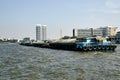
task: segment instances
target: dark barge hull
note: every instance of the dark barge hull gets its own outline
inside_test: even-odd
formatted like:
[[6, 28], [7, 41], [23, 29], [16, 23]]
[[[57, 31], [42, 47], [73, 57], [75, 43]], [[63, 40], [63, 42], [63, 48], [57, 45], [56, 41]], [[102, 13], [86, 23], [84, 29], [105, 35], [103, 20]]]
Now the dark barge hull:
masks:
[[20, 43], [20, 45], [28, 46], [37, 47], [44, 48], [48, 48], [50, 47], [46, 44], [42, 43]]
[[50, 48], [55, 49], [70, 50], [76, 50], [76, 44], [74, 43], [51, 43], [50, 46]]
[[111, 50], [114, 51], [117, 46], [115, 45], [104, 45], [92, 46], [80, 47], [76, 47], [76, 43], [54, 43], [50, 44], [51, 48], [56, 49], [70, 50], [79, 51], [107, 51]]
[[47, 44], [33, 43], [35, 44], [29, 43], [23, 43], [25, 44], [21, 43], [20, 45], [30, 46], [43, 48], [47, 48], [61, 50], [66, 50], [79, 51], [110, 51], [108, 50], [114, 51], [117, 46], [115, 45], [104, 45], [92, 46], [80, 47], [76, 47], [76, 43], [50, 43], [49, 45]]
[[97, 46], [89, 46], [85, 47], [77, 48], [77, 51], [110, 51], [108, 50], [114, 51], [116, 47], [116, 45], [101, 45]]

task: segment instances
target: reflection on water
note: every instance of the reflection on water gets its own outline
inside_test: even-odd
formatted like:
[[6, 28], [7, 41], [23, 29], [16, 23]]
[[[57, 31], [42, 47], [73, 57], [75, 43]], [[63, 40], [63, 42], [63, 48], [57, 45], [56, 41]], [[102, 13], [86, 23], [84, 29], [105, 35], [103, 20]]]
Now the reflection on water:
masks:
[[120, 80], [120, 46], [119, 44], [115, 52], [108, 51], [106, 52], [96, 52], [98, 51], [90, 52], [81, 52], [58, 50], [46, 49], [33, 47], [29, 47], [23, 46], [16, 44], [0, 44], [0, 80]]

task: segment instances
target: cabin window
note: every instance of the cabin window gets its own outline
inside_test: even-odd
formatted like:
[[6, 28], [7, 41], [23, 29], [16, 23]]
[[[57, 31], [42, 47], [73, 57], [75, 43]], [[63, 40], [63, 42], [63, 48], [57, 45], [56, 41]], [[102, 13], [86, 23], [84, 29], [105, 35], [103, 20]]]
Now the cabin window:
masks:
[[91, 42], [94, 42], [99, 41], [95, 38], [91, 39]]

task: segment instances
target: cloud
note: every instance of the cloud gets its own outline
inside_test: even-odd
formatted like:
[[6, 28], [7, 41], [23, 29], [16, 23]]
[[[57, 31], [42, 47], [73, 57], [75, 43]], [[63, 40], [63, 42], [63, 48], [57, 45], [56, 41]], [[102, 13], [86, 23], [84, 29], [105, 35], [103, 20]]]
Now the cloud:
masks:
[[[120, 0], [104, 0], [104, 1], [103, 5], [102, 3], [100, 7], [95, 7], [88, 10], [88, 12], [93, 13], [93, 14], [96, 13], [111, 14], [116, 15], [116, 14], [120, 14]], [[92, 18], [93, 18], [93, 16], [89, 17]]]
[[116, 14], [120, 14], [120, 0], [107, 0], [105, 3], [105, 7], [104, 11], [105, 13]]
[[118, 0], [107, 0], [105, 3], [105, 5], [106, 7], [111, 9], [115, 9], [120, 7], [119, 5], [120, 5]]
[[116, 14], [120, 14], [120, 10], [112, 10], [111, 13]]
[[104, 10], [104, 13], [108, 14], [112, 14], [115, 15], [120, 14], [120, 10]]
[[95, 15], [90, 15], [89, 18], [93, 20], [94, 19], [96, 19]]

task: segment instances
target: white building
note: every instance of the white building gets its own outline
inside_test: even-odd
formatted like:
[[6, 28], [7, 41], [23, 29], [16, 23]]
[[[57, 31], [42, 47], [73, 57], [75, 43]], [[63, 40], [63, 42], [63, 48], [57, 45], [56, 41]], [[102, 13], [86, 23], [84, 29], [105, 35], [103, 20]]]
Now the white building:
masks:
[[36, 40], [46, 40], [46, 25], [42, 25], [38, 24], [37, 26], [36, 24]]
[[103, 36], [103, 30], [101, 29], [93, 29], [92, 32], [92, 36]]
[[117, 27], [113, 26], [108, 26], [104, 27], [102, 27], [98, 28], [103, 30], [103, 35], [104, 37], [109, 36], [115, 36], [116, 31]]
[[42, 25], [42, 40], [46, 40], [46, 25]]
[[116, 31], [117, 27], [111, 26], [105, 26], [107, 27], [102, 27], [95, 29], [91, 28], [87, 29], [73, 29], [73, 36], [75, 36], [79, 38], [82, 37], [86, 37], [99, 36], [106, 37], [111, 36], [115, 36]]
[[73, 36], [75, 36], [79, 38], [82, 37], [91, 37], [92, 35], [92, 29], [91, 28], [89, 29], [73, 29]]
[[41, 25], [37, 24], [36, 27], [36, 40], [41, 40]]

